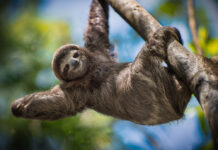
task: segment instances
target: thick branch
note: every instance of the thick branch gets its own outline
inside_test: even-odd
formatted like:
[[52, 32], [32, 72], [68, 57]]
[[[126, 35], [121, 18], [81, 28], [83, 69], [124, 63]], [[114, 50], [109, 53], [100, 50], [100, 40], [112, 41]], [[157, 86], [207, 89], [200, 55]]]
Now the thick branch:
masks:
[[[209, 122], [211, 128], [214, 141], [216, 149], [218, 146], [218, 71], [218, 67], [214, 62], [214, 61], [209, 59], [202, 56], [198, 56], [191, 53], [175, 40], [170, 40], [167, 49], [168, 64], [173, 70], [183, 81], [191, 91], [196, 96], [200, 103]], [[148, 40], [151, 35], [160, 27], [161, 27], [159, 23], [145, 10], [134, 0], [105, 0], [110, 4], [139, 34], [143, 39]]]
[[193, 39], [194, 44], [196, 48], [197, 52], [198, 55], [202, 55], [203, 54], [200, 46], [197, 34], [196, 25], [195, 17], [194, 12], [193, 0], [188, 0], [188, 10], [189, 20], [189, 24]]

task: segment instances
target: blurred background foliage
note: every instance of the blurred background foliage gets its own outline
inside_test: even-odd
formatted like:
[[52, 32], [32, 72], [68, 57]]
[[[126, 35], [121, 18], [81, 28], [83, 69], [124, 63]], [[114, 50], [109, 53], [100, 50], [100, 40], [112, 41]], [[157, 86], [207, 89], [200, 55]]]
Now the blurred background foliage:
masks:
[[[67, 43], [78, 42], [77, 38], [83, 34], [81, 31], [77, 37], [76, 31], [78, 27], [78, 19], [71, 22], [63, 19], [48, 19], [49, 15], [43, 16], [41, 8], [53, 3], [57, 3], [57, 0], [0, 0], [0, 101], [0, 150], [44, 150], [67, 150], [74, 149], [78, 150], [113, 149], [184, 149], [211, 149], [212, 147], [209, 128], [201, 109], [193, 96], [185, 115], [182, 120], [176, 122], [153, 127], [137, 125], [126, 121], [116, 120], [110, 117], [99, 114], [91, 110], [88, 110], [74, 117], [64, 119], [52, 122], [22, 119], [13, 117], [10, 111], [10, 104], [14, 100], [29, 93], [49, 89], [59, 82], [54, 75], [51, 68], [51, 61], [55, 50], [62, 45]], [[192, 41], [188, 25], [187, 5], [186, 1], [180, 0], [157, 0], [153, 2], [145, 0], [143, 1], [137, 1], [150, 12], [156, 18], [164, 25], [172, 25], [178, 27], [184, 37], [185, 46], [195, 53], [196, 51]], [[195, 3], [199, 41], [205, 56], [210, 57], [218, 54], [218, 28], [217, 13], [214, 14], [218, 9], [218, 0], [212, 0], [206, 1], [202, 0]], [[121, 29], [118, 21], [113, 11], [110, 20], [112, 23], [111, 41], [115, 44], [119, 54], [119, 61], [132, 61], [144, 42], [123, 20], [120, 24], [125, 28]], [[80, 15], [85, 11], [86, 18], [91, 0], [86, 0], [85, 3], [71, 0], [72, 4], [77, 3], [81, 6], [86, 5], [87, 10], [83, 10], [72, 5], [72, 9], [76, 9]], [[190, 143], [187, 143], [185, 135], [188, 131], [195, 131], [191, 138]], [[118, 25], [117, 30], [113, 29], [116, 23]], [[61, 11], [70, 11], [62, 8]], [[62, 1], [62, 3], [66, 3], [70, 1]], [[188, 31], [186, 35], [184, 31]]]

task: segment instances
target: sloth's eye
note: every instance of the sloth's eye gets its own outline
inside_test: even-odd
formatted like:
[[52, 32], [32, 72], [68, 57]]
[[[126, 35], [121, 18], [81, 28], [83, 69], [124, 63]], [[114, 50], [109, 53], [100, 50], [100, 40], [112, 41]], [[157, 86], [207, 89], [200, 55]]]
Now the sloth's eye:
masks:
[[69, 64], [66, 64], [64, 68], [64, 72], [67, 72], [69, 69]]
[[79, 57], [79, 55], [76, 51], [76, 53], [74, 53], [73, 58], [75, 58]]

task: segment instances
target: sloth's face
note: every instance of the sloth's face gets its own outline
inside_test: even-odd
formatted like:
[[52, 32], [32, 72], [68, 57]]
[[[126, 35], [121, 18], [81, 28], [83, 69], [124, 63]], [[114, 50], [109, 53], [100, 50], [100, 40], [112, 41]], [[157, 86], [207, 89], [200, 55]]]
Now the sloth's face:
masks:
[[84, 76], [87, 71], [87, 58], [81, 50], [70, 50], [67, 55], [63, 58], [61, 64], [60, 63], [60, 68], [61, 76], [65, 79], [63, 80], [69, 81]]
[[82, 77], [87, 73], [88, 69], [88, 61], [90, 57], [88, 52], [81, 47], [77, 45], [73, 44], [66, 44], [68, 45], [64, 45], [58, 49], [54, 55], [54, 57], [52, 63], [52, 67], [55, 74], [58, 79], [65, 82], [71, 81]]

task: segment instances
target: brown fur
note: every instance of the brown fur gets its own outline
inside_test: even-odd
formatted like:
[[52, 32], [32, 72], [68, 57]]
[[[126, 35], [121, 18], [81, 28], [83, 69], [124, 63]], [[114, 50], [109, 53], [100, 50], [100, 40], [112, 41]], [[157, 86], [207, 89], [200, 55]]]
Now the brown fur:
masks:
[[[86, 43], [84, 48], [77, 46], [68, 45], [61, 47], [55, 55], [53, 62], [53, 69], [56, 75], [63, 83], [46, 92], [41, 92], [32, 94], [17, 100], [12, 105], [12, 111], [16, 116], [36, 119], [49, 120], [53, 120], [68, 116], [74, 115], [79, 112], [87, 108], [93, 109], [104, 114], [131, 121], [138, 123], [151, 125], [164, 123], [181, 118], [183, 114], [190, 97], [191, 93], [182, 87], [183, 83], [167, 68], [160, 65], [166, 57], [164, 51], [168, 39], [172, 36], [180, 39], [177, 30], [170, 28], [166, 30], [170, 33], [166, 35], [157, 33], [149, 40], [147, 45], [142, 48], [135, 60], [131, 63], [115, 63], [109, 53], [108, 26], [107, 22], [108, 16], [107, 4], [102, 0], [93, 0], [90, 12], [90, 16], [88, 26], [85, 34], [85, 38]], [[88, 59], [88, 70], [84, 76], [70, 81], [65, 81], [61, 75], [59, 66], [62, 60], [70, 49], [76, 49], [80, 50]]]

